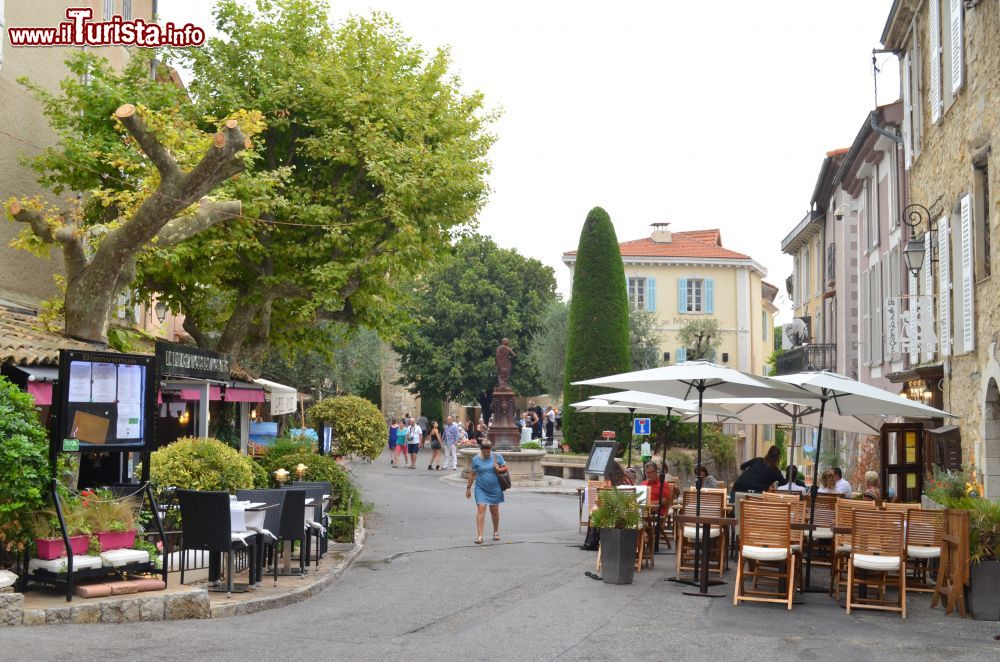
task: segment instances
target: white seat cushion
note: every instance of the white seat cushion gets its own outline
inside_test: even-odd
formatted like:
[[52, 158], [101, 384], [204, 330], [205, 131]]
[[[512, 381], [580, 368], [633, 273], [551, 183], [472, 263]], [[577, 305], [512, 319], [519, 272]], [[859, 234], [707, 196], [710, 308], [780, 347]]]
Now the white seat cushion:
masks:
[[939, 558], [941, 553], [941, 547], [921, 546], [914, 546], [912, 545], [907, 547], [907, 556], [911, 558], [920, 558], [924, 559]]
[[[685, 525], [683, 532], [684, 537], [690, 539], [695, 539], [697, 534], [697, 527], [693, 525]], [[717, 538], [720, 534], [720, 529], [716, 526], [710, 526], [710, 538]]]
[[118, 567], [133, 563], [145, 563], [149, 561], [149, 554], [146, 550], [124, 549], [118, 549], [100, 553], [100, 557], [104, 566]]
[[830, 528], [824, 527], [817, 527], [813, 532], [813, 540], [828, 540], [833, 538], [833, 532]]
[[849, 554], [852, 548], [850, 544], [846, 544], [844, 545], [840, 545], [836, 547], [836, 552], [845, 554]]
[[744, 559], [751, 559], [759, 561], [774, 561], [785, 560], [788, 556], [788, 550], [785, 548], [771, 548], [747, 545], [742, 545], [742, 554]]
[[[63, 573], [67, 571], [67, 560], [65, 556], [50, 560], [45, 560], [33, 558], [29, 560], [29, 575], [40, 569], [46, 570], [53, 573]], [[100, 568], [102, 564], [101, 558], [96, 556], [73, 556], [73, 565], [74, 571], [86, 569], [93, 569]]]
[[899, 556], [882, 556], [862, 554], [852, 554], [852, 562], [855, 567], [875, 571], [885, 571], [898, 570], [900, 566], [901, 560]]

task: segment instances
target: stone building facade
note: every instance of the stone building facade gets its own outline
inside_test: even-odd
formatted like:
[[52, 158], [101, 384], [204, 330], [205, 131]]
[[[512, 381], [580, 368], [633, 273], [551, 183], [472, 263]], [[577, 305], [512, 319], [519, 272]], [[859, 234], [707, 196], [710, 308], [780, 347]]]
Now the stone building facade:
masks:
[[1000, 3], [988, 0], [895, 1], [882, 34], [883, 45], [899, 54], [904, 111], [903, 130], [905, 161], [909, 176], [909, 202], [921, 205], [930, 213], [921, 213], [916, 237], [924, 236], [927, 255], [916, 278], [918, 291], [936, 296], [935, 322], [940, 342], [938, 352], [920, 355], [920, 365], [941, 364], [942, 380], [930, 387], [942, 389], [944, 407], [959, 416], [964, 458], [974, 458], [989, 497], [1000, 498], [1000, 311], [1000, 274], [992, 275], [998, 268], [997, 232], [1000, 183], [1000, 38]]

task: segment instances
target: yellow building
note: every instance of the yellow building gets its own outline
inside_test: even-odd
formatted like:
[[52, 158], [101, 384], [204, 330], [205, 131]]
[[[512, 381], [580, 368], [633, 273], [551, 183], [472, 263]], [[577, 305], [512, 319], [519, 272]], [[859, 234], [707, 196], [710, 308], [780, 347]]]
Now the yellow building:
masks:
[[[665, 365], [687, 360], [688, 350], [678, 339], [679, 331], [692, 320], [710, 318], [718, 320], [723, 342], [714, 356], [714, 362], [754, 374], [765, 374], [765, 363], [773, 351], [773, 333], [777, 288], [765, 282], [766, 269], [751, 257], [724, 247], [719, 229], [672, 232], [668, 223], [653, 223], [650, 237], [619, 243], [631, 305], [656, 314], [661, 338], [661, 362]], [[745, 432], [746, 443], [741, 450], [744, 457], [751, 457], [762, 452], [761, 445], [770, 442], [772, 430], [748, 428]], [[563, 261], [573, 275], [576, 259], [576, 251], [563, 253]]]

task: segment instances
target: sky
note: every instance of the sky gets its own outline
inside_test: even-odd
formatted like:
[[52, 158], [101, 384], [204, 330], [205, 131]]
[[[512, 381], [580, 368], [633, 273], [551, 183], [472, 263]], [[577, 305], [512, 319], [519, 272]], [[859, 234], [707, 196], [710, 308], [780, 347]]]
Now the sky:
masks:
[[[876, 104], [872, 61], [892, 0], [799, 0], [633, 1], [604, 2], [441, 0], [331, 0], [331, 21], [379, 10], [392, 15], [411, 38], [427, 50], [450, 46], [454, 69], [468, 90], [482, 90], [490, 107], [502, 109], [492, 153], [491, 197], [479, 217], [480, 230], [505, 246], [553, 267], [561, 293], [568, 299], [569, 275], [561, 253], [576, 249], [582, 224], [592, 206], [601, 206], [612, 216], [619, 242], [647, 236], [652, 222], [669, 222], [673, 231], [720, 228], [725, 247], [750, 255], [768, 270], [767, 280], [779, 286], [783, 322], [792, 316], [783, 281], [792, 271], [791, 258], [781, 253], [780, 242], [805, 214], [825, 152], [848, 146]], [[163, 19], [211, 28], [210, 4], [197, 0], [160, 0]], [[897, 58], [879, 54], [878, 104], [899, 98]]]

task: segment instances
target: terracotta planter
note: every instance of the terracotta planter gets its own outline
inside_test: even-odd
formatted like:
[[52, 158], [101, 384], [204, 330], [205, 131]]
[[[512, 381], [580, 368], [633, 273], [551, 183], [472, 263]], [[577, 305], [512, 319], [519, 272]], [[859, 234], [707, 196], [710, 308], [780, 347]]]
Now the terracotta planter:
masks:
[[136, 537], [136, 530], [132, 530], [121, 532], [97, 532], [101, 551], [109, 551], [117, 549], [130, 548], [134, 545]]
[[[65, 547], [63, 538], [35, 538], [37, 558], [44, 560], [51, 560], [65, 556]], [[69, 539], [73, 555], [85, 555], [89, 549], [90, 537], [85, 535], [80, 535], [70, 536]]]

